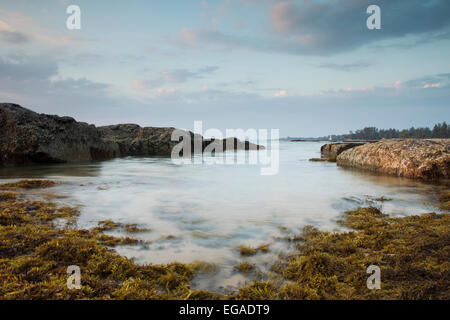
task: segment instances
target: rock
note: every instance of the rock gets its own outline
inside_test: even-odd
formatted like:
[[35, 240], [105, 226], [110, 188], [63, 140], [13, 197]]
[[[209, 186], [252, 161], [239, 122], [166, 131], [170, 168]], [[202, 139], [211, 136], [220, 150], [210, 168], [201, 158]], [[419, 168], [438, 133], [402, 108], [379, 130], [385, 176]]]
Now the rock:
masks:
[[387, 140], [382, 140], [378, 142], [356, 147], [342, 152], [337, 158], [337, 165], [344, 167], [355, 168], [392, 175], [418, 179], [431, 180], [443, 178], [446, 179], [450, 178], [450, 139], [391, 139]]
[[171, 141], [171, 136], [175, 128], [159, 128], [147, 127], [143, 128], [135, 124], [120, 124], [108, 126], [99, 127], [98, 130], [103, 140], [108, 142], [117, 144], [121, 156], [169, 156], [173, 147], [179, 142], [175, 141]]
[[218, 149], [218, 151], [221, 147], [223, 151], [230, 150], [264, 150], [265, 148], [266, 147], [262, 146], [245, 141], [243, 142], [236, 138], [226, 138], [228, 139], [218, 140], [203, 140], [203, 150], [207, 147], [210, 149], [214, 147]]
[[[0, 166], [21, 165], [36, 163], [56, 163], [72, 161], [79, 161], [102, 160], [116, 157], [133, 156], [170, 156], [172, 148], [180, 142], [170, 140], [175, 128], [167, 128], [141, 127], [135, 124], [121, 124], [97, 128], [93, 125], [76, 121], [72, 118], [52, 115], [39, 114], [15, 104], [8, 104], [2, 103], [0, 107]], [[196, 139], [203, 150], [212, 143], [227, 145], [227, 141], [231, 143], [231, 149], [238, 150], [258, 150], [264, 147], [234, 138], [228, 140], [205, 140], [202, 136], [189, 132], [193, 144]]]
[[[173, 147], [179, 143], [178, 141], [172, 141], [171, 136], [175, 128], [167, 128], [141, 127], [135, 124], [120, 124], [111, 126], [99, 127], [98, 129], [102, 137], [106, 141], [118, 144], [121, 156], [170, 156]], [[264, 147], [251, 143], [247, 141], [243, 142], [236, 138], [231, 138], [223, 140], [205, 139], [200, 135], [188, 132], [191, 138], [191, 151], [194, 152], [203, 152], [207, 146], [210, 151], [214, 146], [216, 150], [220, 150], [219, 147], [223, 147], [223, 151], [228, 150], [255, 150], [264, 149]], [[199, 148], [201, 145], [201, 150], [195, 150], [195, 140], [197, 140]]]
[[333, 143], [329, 144], [326, 144], [321, 147], [321, 152], [322, 156], [332, 158], [336, 157], [341, 153], [346, 150], [359, 146], [363, 145], [365, 143]]
[[103, 141], [95, 126], [80, 122], [76, 122], [73, 118], [51, 115], [39, 114], [15, 104], [0, 104], [0, 165], [21, 165], [33, 163], [53, 163], [73, 161], [101, 160], [118, 156], [118, 148], [116, 144]]

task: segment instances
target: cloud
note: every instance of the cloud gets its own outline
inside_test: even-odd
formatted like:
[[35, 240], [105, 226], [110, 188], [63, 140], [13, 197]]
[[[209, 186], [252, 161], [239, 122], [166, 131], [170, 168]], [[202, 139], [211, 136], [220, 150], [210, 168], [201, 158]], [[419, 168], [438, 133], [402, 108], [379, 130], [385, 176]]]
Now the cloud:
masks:
[[104, 55], [95, 53], [78, 53], [72, 56], [64, 57], [60, 58], [60, 62], [61, 61], [68, 65], [73, 66], [81, 67], [82, 66], [89, 66], [96, 65], [104, 61], [108, 58]]
[[[308, 53], [325, 54], [345, 51], [381, 40], [404, 37], [410, 35], [418, 35], [429, 33], [432, 38], [432, 33], [449, 28], [450, 22], [448, 15], [450, 11], [450, 2], [446, 0], [391, 0], [387, 1], [375, 0], [334, 0], [336, 1], [321, 2], [305, 1], [299, 2], [287, 1], [277, 2], [270, 11], [270, 16], [273, 29], [278, 35], [289, 39], [291, 49], [299, 53]], [[367, 7], [374, 4], [380, 5], [382, 20], [382, 30], [371, 31], [366, 28], [366, 20], [368, 16], [366, 12]]]
[[[179, 31], [175, 44], [190, 47], [215, 46], [224, 49], [239, 49], [254, 50], [266, 52], [278, 52], [299, 55], [329, 55], [349, 51], [367, 45], [400, 46], [413, 46], [433, 41], [450, 38], [450, 20], [448, 16], [450, 9], [450, 0], [348, 0], [316, 1], [273, 1], [268, 12], [268, 22], [272, 32], [262, 29], [258, 31], [258, 35], [246, 36], [231, 34], [213, 28], [201, 29], [186, 28]], [[366, 21], [369, 16], [366, 12], [367, 7], [374, 4], [381, 6], [382, 22], [382, 30], [369, 30], [366, 26]], [[414, 37], [406, 43], [394, 40], [407, 38]]]
[[251, 87], [255, 89], [257, 88], [254, 88], [257, 83], [257, 81], [251, 80], [237, 80], [239, 81], [221, 82], [217, 85], [220, 87]]
[[406, 84], [407, 86], [415, 88], [420, 88], [424, 89], [433, 88], [439, 88], [443, 89], [446, 88], [447, 90], [450, 85], [450, 73], [446, 73], [442, 74], [439, 74], [420, 78], [407, 81]]
[[195, 49], [196, 48], [214, 47], [223, 50], [227, 50], [242, 49], [251, 51], [272, 52], [286, 52], [285, 44], [281, 43], [276, 39], [270, 38], [238, 35], [225, 33], [215, 29], [194, 29], [196, 28], [189, 29], [181, 29], [174, 41], [171, 38], [168, 42], [178, 47]]
[[30, 41], [30, 38], [25, 34], [17, 31], [12, 27], [4, 21], [0, 20], [0, 38], [2, 41], [14, 44], [22, 44]]
[[24, 44], [32, 41], [33, 40], [40, 43], [50, 44], [57, 47], [64, 47], [72, 43], [81, 39], [79, 36], [74, 35], [68, 36], [60, 31], [45, 27], [35, 23], [31, 17], [19, 12], [8, 11], [0, 9], [0, 40], [14, 44]]
[[22, 44], [30, 41], [30, 38], [26, 35], [22, 33], [14, 31], [0, 31], [0, 39], [6, 42], [14, 44]]
[[403, 85], [402, 81], [398, 80], [395, 83], [391, 84], [386, 84], [385, 83], [384, 88], [395, 88], [397, 89], [402, 87]]
[[50, 57], [42, 56], [12, 55], [0, 59], [0, 101], [18, 103], [33, 109], [40, 108], [36, 111], [54, 114], [80, 116], [88, 121], [90, 116], [98, 118], [108, 116], [106, 111], [116, 107], [124, 102], [119, 98], [113, 97], [110, 85], [91, 81], [87, 79], [60, 78], [58, 71], [58, 63]]
[[428, 84], [428, 83], [423, 86], [424, 89], [431, 88], [437, 88], [441, 87], [441, 84], [439, 83], [434, 83]]
[[289, 95], [287, 90], [281, 90], [277, 92], [274, 95], [274, 97], [287, 97]]
[[360, 62], [357, 62], [353, 63], [344, 64], [332, 63], [327, 63], [321, 64], [318, 66], [319, 68], [335, 70], [336, 71], [341, 71], [348, 72], [355, 71], [370, 67], [373, 64], [369, 63]]
[[217, 71], [220, 68], [216, 66], [206, 66], [208, 67], [201, 68], [195, 71], [191, 71], [187, 69], [177, 69], [166, 71], [161, 72], [157, 77], [151, 79], [143, 80], [133, 80], [133, 87], [136, 89], [153, 89], [160, 86], [167, 84], [177, 84], [184, 83], [192, 79], [202, 79], [206, 76], [211, 74]]
[[173, 88], [167, 88], [169, 89], [162, 88], [158, 88], [156, 91], [156, 96], [159, 98], [171, 99], [175, 99], [179, 98], [180, 94], [181, 94], [177, 89]]
[[11, 55], [4, 58], [0, 58], [0, 76], [3, 78], [8, 78], [16, 80], [43, 79], [47, 79], [57, 74], [58, 68], [56, 61], [42, 56], [32, 56], [34, 57], [19, 55]]
[[199, 79], [204, 77], [204, 75], [210, 74], [215, 72], [219, 68], [216, 66], [210, 66], [203, 68], [196, 71], [190, 71], [186, 69], [179, 69], [168, 71], [162, 72], [159, 78], [156, 79], [156, 81], [160, 81], [163, 83], [167, 82], [170, 83], [182, 83], [194, 78], [195, 79]]
[[[342, 132], [370, 125], [381, 127], [404, 127], [429, 125], [450, 117], [450, 95], [449, 86], [450, 74], [440, 74], [399, 82], [393, 81], [386, 86], [382, 84], [376, 87], [345, 88], [310, 94], [304, 94], [283, 88], [272, 90], [270, 96], [263, 96], [242, 91], [213, 88], [200, 88], [182, 91], [174, 86], [152, 89], [151, 94], [136, 98], [136, 94], [125, 95], [109, 84], [96, 82], [86, 79], [61, 78], [58, 71], [58, 65], [52, 57], [16, 55], [0, 58], [0, 101], [15, 102], [39, 112], [72, 116], [80, 120], [101, 125], [114, 123], [135, 122], [142, 125], [167, 126], [191, 128], [194, 120], [202, 119], [208, 127], [227, 128], [281, 128], [281, 136], [292, 135], [324, 135], [333, 132]], [[189, 71], [193, 73], [212, 71], [211, 67]]]
[[85, 78], [75, 79], [70, 78], [68, 79], [62, 79], [50, 82], [49, 91], [52, 93], [64, 93], [75, 91], [83, 93], [81, 94], [92, 93], [99, 93], [104, 90], [109, 88], [109, 85], [103, 83], [99, 83], [93, 82]]
[[223, 33], [216, 30], [210, 29], [189, 29], [185, 28], [180, 31], [176, 43], [181, 45], [190, 46], [196, 46], [208, 44], [218, 44], [222, 46], [229, 47], [233, 47], [244, 46], [244, 43], [241, 43], [237, 38], [233, 36], [229, 36]]

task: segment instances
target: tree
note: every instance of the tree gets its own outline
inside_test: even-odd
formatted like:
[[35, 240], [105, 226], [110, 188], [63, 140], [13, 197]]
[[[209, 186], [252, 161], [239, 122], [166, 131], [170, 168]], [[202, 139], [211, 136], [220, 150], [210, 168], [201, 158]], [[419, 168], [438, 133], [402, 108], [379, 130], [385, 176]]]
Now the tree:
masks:
[[350, 130], [349, 134], [343, 135], [334, 135], [332, 136], [339, 140], [341, 139], [368, 140], [376, 140], [384, 138], [388, 139], [397, 138], [450, 138], [450, 128], [445, 121], [441, 124], [439, 123], [434, 126], [432, 130], [428, 127], [422, 128], [418, 128], [412, 127], [408, 129], [399, 130], [391, 128], [389, 129], [379, 129], [375, 127], [366, 127], [362, 129], [359, 129], [354, 132]]

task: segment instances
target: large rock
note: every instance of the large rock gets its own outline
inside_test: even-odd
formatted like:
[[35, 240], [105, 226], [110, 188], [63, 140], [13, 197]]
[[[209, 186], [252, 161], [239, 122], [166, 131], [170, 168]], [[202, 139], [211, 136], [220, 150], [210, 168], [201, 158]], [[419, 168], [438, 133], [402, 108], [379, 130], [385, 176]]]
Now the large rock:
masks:
[[333, 143], [329, 144], [326, 144], [321, 147], [321, 152], [322, 156], [332, 158], [336, 157], [341, 153], [346, 150], [365, 144], [363, 143]]
[[390, 139], [388, 140], [382, 140], [378, 142], [356, 147], [342, 152], [337, 158], [337, 165], [344, 167], [355, 168], [393, 175], [411, 178], [429, 180], [438, 179], [442, 178], [446, 179], [450, 178], [450, 139]]
[[[133, 156], [170, 156], [173, 147], [180, 142], [171, 140], [172, 134], [175, 128], [161, 128], [147, 127], [143, 128], [134, 124], [123, 124], [101, 127], [97, 128], [93, 125], [76, 121], [72, 118], [52, 115], [39, 114], [15, 104], [8, 104], [2, 103], [0, 107], [0, 166], [17, 165], [36, 163], [53, 163], [73, 161], [79, 161], [102, 160], [116, 157]], [[185, 131], [185, 135], [190, 135], [193, 144], [195, 139], [201, 147], [200, 153], [211, 143], [219, 145], [230, 146], [234, 150], [258, 150], [264, 147], [234, 138], [230, 140], [206, 140], [200, 135]], [[227, 141], [233, 143], [227, 145]], [[193, 146], [191, 152], [195, 151]]]
[[14, 104], [0, 104], [0, 165], [20, 165], [32, 163], [53, 163], [71, 161], [78, 161], [97, 160], [115, 157], [119, 155], [117, 145], [103, 140], [95, 126], [80, 122], [76, 122], [73, 118], [51, 115], [39, 114]]

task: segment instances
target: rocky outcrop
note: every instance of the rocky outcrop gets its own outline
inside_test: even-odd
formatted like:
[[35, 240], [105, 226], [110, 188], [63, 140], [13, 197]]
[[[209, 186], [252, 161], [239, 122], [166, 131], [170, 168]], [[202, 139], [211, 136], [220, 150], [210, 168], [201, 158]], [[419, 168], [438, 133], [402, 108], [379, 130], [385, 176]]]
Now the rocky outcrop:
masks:
[[20, 165], [34, 163], [53, 163], [71, 161], [97, 160], [119, 156], [117, 145], [104, 141], [95, 126], [80, 122], [76, 122], [73, 118], [39, 114], [14, 104], [0, 104], [0, 165]]
[[118, 147], [120, 156], [163, 156], [170, 155], [173, 146], [174, 146], [179, 142], [171, 141], [171, 136], [175, 128], [152, 128], [154, 127], [143, 128], [135, 124], [119, 124], [97, 128], [100, 135], [103, 140], [117, 145]]
[[[39, 114], [15, 104], [1, 103], [0, 108], [0, 166], [21, 165], [36, 163], [56, 163], [72, 161], [79, 161], [102, 160], [116, 157], [133, 156], [170, 156], [172, 148], [180, 142], [170, 140], [175, 128], [159, 128], [147, 127], [143, 128], [134, 124], [122, 124], [97, 128], [93, 125], [77, 121], [69, 117], [61, 117], [54, 115]], [[212, 143], [229, 146], [233, 144], [226, 144], [226, 140], [207, 140], [198, 135], [185, 131], [187, 135], [191, 135], [193, 145], [195, 140], [200, 143], [203, 149]], [[231, 138], [235, 141], [232, 149], [237, 150], [262, 149], [263, 147]]]
[[[103, 140], [107, 142], [111, 142], [117, 144], [121, 156], [170, 156], [173, 147], [179, 143], [178, 141], [171, 141], [172, 134], [175, 128], [167, 128], [141, 127], [135, 124], [121, 124], [101, 127], [97, 128]], [[231, 138], [224, 140], [217, 140], [205, 139], [200, 135], [184, 131], [186, 135], [189, 135], [191, 140], [191, 152], [203, 152], [208, 146], [208, 150], [236, 150], [256, 150], [263, 149], [264, 147], [245, 141], [243, 142], [236, 138]], [[198, 145], [199, 150], [196, 149]]]
[[322, 156], [330, 158], [338, 157], [337, 156], [344, 151], [364, 144], [365, 143], [333, 143], [329, 144], [326, 144], [321, 147], [321, 152]]
[[430, 180], [443, 178], [446, 179], [450, 178], [450, 139], [390, 139], [360, 146], [344, 151], [337, 158], [337, 165], [344, 167], [354, 168], [398, 176], [419, 179]]

